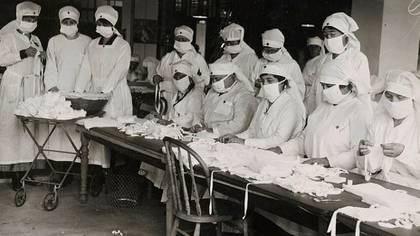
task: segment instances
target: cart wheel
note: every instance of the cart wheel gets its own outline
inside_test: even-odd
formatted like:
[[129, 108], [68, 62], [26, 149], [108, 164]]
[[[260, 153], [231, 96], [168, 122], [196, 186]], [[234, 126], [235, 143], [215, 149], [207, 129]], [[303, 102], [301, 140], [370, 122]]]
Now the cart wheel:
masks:
[[58, 197], [57, 192], [50, 192], [45, 195], [43, 203], [43, 206], [46, 211], [51, 211], [55, 209], [58, 205], [59, 201]]
[[26, 201], [26, 192], [24, 188], [21, 188], [16, 192], [15, 197], [15, 204], [17, 207], [21, 207]]
[[91, 179], [89, 187], [89, 194], [93, 197], [97, 197], [102, 191], [104, 183], [103, 182], [103, 178], [102, 178], [98, 176], [93, 176]]

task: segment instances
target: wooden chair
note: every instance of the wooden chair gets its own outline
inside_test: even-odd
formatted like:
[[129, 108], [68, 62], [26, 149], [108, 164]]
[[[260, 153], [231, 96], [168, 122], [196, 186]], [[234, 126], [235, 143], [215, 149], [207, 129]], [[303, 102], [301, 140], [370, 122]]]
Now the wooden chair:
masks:
[[[186, 230], [181, 230], [180, 223], [183, 221], [195, 224], [193, 236], [200, 236], [200, 229], [202, 224], [212, 224], [216, 225], [217, 236], [221, 236], [221, 224], [236, 219], [240, 219], [242, 209], [239, 205], [229, 201], [219, 199], [216, 201], [211, 195], [209, 199], [204, 199], [200, 196], [196, 178], [198, 174], [195, 172], [193, 159], [197, 160], [200, 171], [200, 176], [206, 176], [204, 187], [207, 188], [210, 186], [210, 172], [207, 166], [197, 153], [182, 142], [168, 137], [163, 138], [166, 150], [167, 171], [169, 176], [168, 188], [169, 186], [172, 200], [173, 208], [175, 219], [171, 231], [171, 235], [174, 236], [178, 233], [189, 236]], [[243, 220], [243, 228], [244, 236], [248, 235], [247, 223]], [[211, 200], [213, 213], [209, 215], [209, 204]], [[236, 207], [238, 213], [235, 217], [232, 213]], [[217, 202], [219, 206], [224, 205], [224, 208], [217, 209], [216, 205]], [[226, 214], [222, 214], [221, 211], [230, 208]]]

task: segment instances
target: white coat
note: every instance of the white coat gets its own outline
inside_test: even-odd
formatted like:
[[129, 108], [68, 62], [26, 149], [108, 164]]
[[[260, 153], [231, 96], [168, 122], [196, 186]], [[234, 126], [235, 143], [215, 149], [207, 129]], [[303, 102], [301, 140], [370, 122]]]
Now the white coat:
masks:
[[181, 127], [190, 128], [194, 125], [201, 123], [201, 117], [200, 113], [203, 105], [204, 95], [203, 91], [199, 87], [198, 89], [194, 88], [189, 92], [181, 100], [177, 101], [177, 94], [173, 96], [172, 103], [173, 105], [168, 112], [169, 114], [168, 119], [181, 126]]
[[90, 42], [91, 38], [85, 35], [81, 34], [75, 39], [69, 40], [64, 35], [60, 34], [50, 38], [47, 49], [47, 61], [44, 79], [45, 86], [47, 91], [53, 87], [58, 87], [59, 90], [63, 92], [70, 92], [74, 91], [76, 80], [82, 63], [83, 57]]
[[173, 74], [172, 65], [177, 62], [183, 60], [188, 61], [192, 66], [193, 78], [196, 88], [199, 89], [204, 90], [204, 87], [209, 84], [210, 78], [210, 74], [209, 69], [205, 60], [202, 55], [196, 52], [195, 49], [190, 50], [181, 57], [179, 57], [178, 53], [174, 50], [168, 53], [163, 57], [159, 63], [156, 68], [156, 74], [160, 76], [164, 79], [159, 85], [163, 96], [168, 102], [168, 107], [172, 107], [172, 104], [171, 104], [173, 96], [178, 92], [173, 82]]
[[310, 158], [327, 158], [332, 167], [338, 167], [349, 170], [356, 166], [354, 154], [354, 148], [358, 146], [360, 140], [366, 138], [368, 126], [370, 124], [372, 115], [362, 102], [352, 94], [337, 105], [332, 105], [324, 103], [317, 108], [308, 118], [308, 124], [302, 133], [298, 137], [279, 146], [285, 155], [305, 155]]
[[128, 72], [131, 56], [131, 49], [129, 44], [122, 37], [114, 35], [112, 40], [105, 45], [102, 42], [102, 37], [98, 37], [89, 44], [86, 55], [85, 55], [76, 84], [75, 89], [76, 92], [90, 91], [96, 93], [109, 93], [112, 95], [104, 109], [106, 117], [117, 117], [121, 116], [132, 115], [132, 102], [131, 93], [127, 83], [126, 76]]
[[[82, 62], [86, 50], [92, 38], [82, 34], [79, 34], [78, 38], [71, 40], [67, 39], [64, 35], [60, 34], [53, 37], [49, 40], [47, 51], [47, 61], [44, 79], [46, 90], [56, 87], [58, 88], [60, 92], [66, 93], [74, 91], [76, 81]], [[50, 138], [48, 146], [49, 149], [73, 152], [75, 151], [64, 132], [61, 128], [57, 128]], [[75, 124], [68, 123], [64, 125], [70, 136], [77, 147], [80, 148], [80, 134], [75, 131]], [[48, 157], [55, 161], [71, 161], [74, 155], [53, 152], [49, 152]], [[92, 151], [90, 161], [91, 164], [95, 163], [94, 153]]]
[[231, 62], [235, 64], [235, 65], [239, 67], [246, 78], [249, 79], [251, 85], [253, 85], [255, 81], [252, 81], [252, 74], [254, 67], [258, 60], [258, 58], [254, 50], [251, 49], [247, 44], [243, 42], [241, 45], [242, 46], [242, 50], [236, 57], [232, 58], [230, 54], [224, 53], [220, 58], [216, 60], [216, 63], [223, 62]]
[[302, 75], [304, 80], [305, 86], [305, 100], [307, 96], [308, 96], [313, 83], [315, 82], [316, 78], [316, 74], [320, 65], [323, 55], [319, 55], [315, 57], [306, 62], [305, 66], [303, 70]]
[[[28, 57], [21, 60], [20, 51], [29, 48], [30, 46], [35, 47], [39, 51], [43, 51], [41, 43], [37, 36], [31, 35], [31, 39], [15, 30], [2, 36], [0, 43], [0, 65], [7, 67], [2, 79], [0, 86], [0, 164], [11, 164], [32, 162], [35, 155], [35, 145], [23, 127], [19, 120], [15, 117], [14, 112], [19, 102], [23, 101], [24, 99], [38, 95], [42, 93], [41, 68], [40, 57]], [[33, 129], [31, 125], [28, 126]]]
[[256, 63], [254, 67], [252, 75], [250, 78], [252, 78], [252, 84], [254, 84], [255, 80], [259, 78], [260, 75], [263, 70], [265, 65], [269, 64], [274, 65], [276, 65], [285, 69], [292, 80], [294, 81], [297, 86], [301, 99], [303, 100], [304, 95], [305, 91], [305, 85], [300, 68], [296, 61], [292, 59], [288, 53], [283, 58], [278, 61], [274, 62], [268, 61], [268, 60], [264, 58], [260, 58]]
[[[344, 52], [334, 59], [332, 59], [332, 54], [328, 53], [320, 59], [320, 64], [317, 68], [319, 72], [324, 64], [329, 61], [337, 61], [337, 63], [343, 63], [349, 65], [349, 68], [352, 68], [355, 74], [352, 75], [352, 79], [356, 84], [357, 88], [357, 92], [360, 99], [371, 109], [370, 96], [369, 94], [371, 89], [370, 80], [370, 75], [368, 61], [367, 57], [363, 53], [358, 50], [350, 48]], [[322, 97], [322, 87], [319, 80], [319, 76], [317, 76], [315, 80], [305, 101], [305, 106], [306, 104], [308, 114], [310, 114], [323, 102]]]
[[305, 110], [301, 101], [298, 100], [284, 90], [273, 104], [269, 108], [269, 103], [267, 99], [263, 99], [260, 103], [248, 129], [237, 136], [245, 139], [245, 145], [247, 145], [263, 149], [273, 148], [297, 136], [304, 128], [306, 120]]
[[248, 128], [257, 107], [257, 103], [255, 97], [238, 81], [229, 91], [221, 95], [212, 89], [208, 93], [205, 97], [202, 114], [202, 119], [206, 127], [213, 128], [214, 133], [220, 136], [226, 134], [237, 134], [244, 131]]
[[[391, 143], [399, 143], [405, 145], [403, 152], [397, 157], [392, 159], [392, 165], [388, 173], [380, 173], [377, 177], [384, 180], [387, 180], [394, 183], [418, 189], [420, 189], [420, 148], [419, 143], [420, 137], [418, 123], [415, 119], [415, 115], [413, 114], [404, 119], [400, 125], [394, 127], [393, 119], [385, 113], [377, 115], [369, 129], [367, 140], [369, 140], [372, 144], [377, 145]], [[381, 160], [380, 156], [379, 158], [374, 158], [374, 160]], [[379, 166], [382, 165], [378, 163]]]

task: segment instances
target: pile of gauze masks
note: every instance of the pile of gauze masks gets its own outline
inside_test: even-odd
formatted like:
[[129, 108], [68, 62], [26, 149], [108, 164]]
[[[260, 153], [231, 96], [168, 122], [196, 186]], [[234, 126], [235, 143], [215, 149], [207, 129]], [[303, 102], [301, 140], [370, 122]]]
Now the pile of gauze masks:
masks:
[[20, 102], [15, 112], [16, 115], [27, 117], [32, 117], [48, 119], [61, 120], [69, 120], [84, 117], [86, 116], [86, 111], [82, 110], [74, 110], [71, 106], [71, 102], [66, 100], [64, 96], [62, 96], [58, 93], [47, 93], [42, 96], [40, 96], [29, 98], [22, 102]]
[[167, 125], [167, 126], [159, 124], [154, 121], [150, 120], [138, 120], [135, 124], [131, 124], [121, 128], [120, 131], [128, 135], [133, 136], [142, 136], [148, 139], [162, 139], [166, 136], [176, 139], [181, 139], [183, 136], [182, 132], [182, 128], [174, 124]]

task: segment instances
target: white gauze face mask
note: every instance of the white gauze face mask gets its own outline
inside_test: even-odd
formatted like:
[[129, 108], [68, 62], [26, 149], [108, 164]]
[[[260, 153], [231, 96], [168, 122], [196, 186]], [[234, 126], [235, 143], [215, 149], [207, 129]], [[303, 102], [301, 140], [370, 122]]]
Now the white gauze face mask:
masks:
[[227, 75], [223, 78], [220, 80], [216, 82], [213, 82], [212, 85], [213, 90], [214, 90], [218, 93], [224, 93], [228, 91], [233, 85], [227, 88], [225, 87], [225, 83], [224, 83], [226, 79], [230, 76], [230, 75], [231, 74]]
[[175, 80], [174, 78], [174, 84], [178, 91], [182, 92], [183, 93], [187, 90], [190, 85], [190, 81], [188, 76], [186, 74], [184, 77], [178, 80]]
[[183, 54], [192, 49], [193, 47], [191, 43], [192, 42], [182, 42], [175, 40], [174, 45], [174, 49], [180, 53], [184, 53]]
[[224, 46], [224, 52], [228, 54], [236, 54], [241, 52], [242, 50], [242, 46], [241, 48], [240, 43], [236, 45]]
[[272, 53], [270, 54], [263, 51], [262, 56], [266, 59], [273, 62], [280, 60], [283, 54], [282, 50], [281, 49], [277, 51], [278, 52]]
[[102, 36], [106, 38], [109, 38], [114, 34], [113, 27], [109, 26], [97, 26], [96, 28], [96, 32], [100, 34]]
[[21, 21], [18, 28], [23, 32], [26, 33], [32, 33], [37, 27], [37, 22], [33, 22]]
[[77, 34], [78, 30], [78, 28], [77, 24], [71, 25], [69, 26], [61, 24], [60, 30], [60, 34], [61, 33], [69, 37], [73, 37]]
[[392, 118], [397, 119], [401, 119], [405, 118], [414, 112], [414, 108], [412, 99], [408, 99], [400, 101], [397, 101], [391, 102], [388, 98], [384, 97], [384, 106], [387, 111]]
[[283, 81], [269, 84], [263, 85], [261, 91], [262, 89], [262, 93], [265, 98], [272, 103], [280, 96], [279, 85], [283, 84], [285, 81], [284, 79]]
[[344, 34], [341, 35], [333, 38], [326, 38], [324, 41], [324, 43], [329, 52], [336, 54], [340, 54], [344, 52], [347, 46], [347, 43], [345, 46], [343, 43], [343, 38], [347, 36]]
[[337, 84], [333, 86], [322, 90], [324, 100], [329, 103], [335, 105], [340, 103], [346, 96], [350, 94], [350, 92], [346, 94], [342, 94], [338, 84]]

